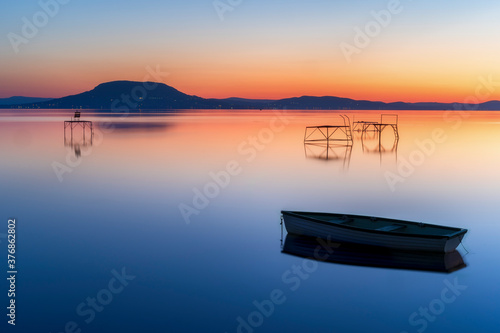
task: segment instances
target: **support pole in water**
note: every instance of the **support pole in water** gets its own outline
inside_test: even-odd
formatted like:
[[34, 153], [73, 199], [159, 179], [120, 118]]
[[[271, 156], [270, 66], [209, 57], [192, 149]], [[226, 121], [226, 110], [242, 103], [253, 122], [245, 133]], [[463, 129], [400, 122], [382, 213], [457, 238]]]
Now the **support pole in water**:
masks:
[[466, 252], [466, 256], [467, 254], [468, 256], [469, 252], [465, 247], [462, 241], [460, 243]]
[[280, 223], [281, 229], [281, 241], [280, 239], [281, 248], [283, 248], [283, 215], [281, 215], [281, 219]]

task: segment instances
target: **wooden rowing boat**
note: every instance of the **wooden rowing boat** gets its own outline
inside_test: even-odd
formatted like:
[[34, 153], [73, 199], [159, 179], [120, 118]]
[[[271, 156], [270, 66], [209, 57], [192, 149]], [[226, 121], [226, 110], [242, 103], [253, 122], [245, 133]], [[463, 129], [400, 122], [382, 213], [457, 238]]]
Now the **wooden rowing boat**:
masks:
[[395, 249], [436, 252], [452, 252], [459, 245], [468, 229], [442, 226], [424, 223], [366, 216], [325, 213], [281, 211], [288, 233], [322, 238], [340, 242], [382, 247]]

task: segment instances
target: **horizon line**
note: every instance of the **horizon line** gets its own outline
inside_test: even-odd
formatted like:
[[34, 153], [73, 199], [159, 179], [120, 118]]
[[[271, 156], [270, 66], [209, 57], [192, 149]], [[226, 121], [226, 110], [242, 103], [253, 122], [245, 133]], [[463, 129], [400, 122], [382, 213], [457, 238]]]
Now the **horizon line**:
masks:
[[37, 97], [18, 95], [14, 95], [7, 97], [0, 97], [0, 99], [7, 99], [16, 97], [48, 99], [59, 99], [80, 94], [91, 91], [103, 84], [118, 82], [145, 83], [149, 82], [158, 84], [162, 84], [172, 88], [186, 95], [199, 97], [205, 99], [220, 99], [218, 100], [233, 99], [258, 100], [278, 101], [286, 99], [306, 97], [320, 98], [325, 97], [332, 97], [345, 99], [349, 99], [355, 101], [367, 101], [369, 102], [390, 104], [394, 103], [417, 104], [425, 103], [432, 104], [462, 104], [477, 105], [495, 101], [500, 101], [499, 99], [485, 100], [487, 101], [476, 103], [468, 103], [453, 101], [440, 102], [434, 101], [427, 101], [407, 102], [403, 100], [386, 101], [382, 100], [358, 99], [351, 97], [332, 95], [302, 95], [298, 96], [296, 95], [288, 97], [271, 98], [247, 97], [234, 96], [226, 97], [206, 97], [194, 94], [187, 93], [178, 89], [173, 86], [163, 82], [128, 80], [123, 79], [119, 80], [106, 81], [99, 83], [88, 90], [82, 91], [75, 93], [58, 97], [43, 97], [35, 96]]

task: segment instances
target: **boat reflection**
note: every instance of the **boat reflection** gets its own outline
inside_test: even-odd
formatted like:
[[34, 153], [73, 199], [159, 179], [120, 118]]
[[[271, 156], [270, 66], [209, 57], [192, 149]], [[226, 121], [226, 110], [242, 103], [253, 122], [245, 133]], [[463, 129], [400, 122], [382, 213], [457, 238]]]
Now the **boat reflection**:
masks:
[[416, 252], [410, 251], [400, 251], [333, 242], [324, 239], [288, 234], [281, 252], [318, 261], [361, 266], [430, 271], [448, 273], [463, 269], [466, 265], [460, 253], [456, 250], [449, 253]]

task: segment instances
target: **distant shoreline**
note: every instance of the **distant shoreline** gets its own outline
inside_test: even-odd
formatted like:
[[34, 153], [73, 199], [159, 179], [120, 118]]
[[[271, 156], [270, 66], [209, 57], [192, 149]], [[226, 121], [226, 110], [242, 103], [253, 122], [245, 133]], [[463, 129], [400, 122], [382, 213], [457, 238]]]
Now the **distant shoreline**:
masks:
[[45, 109], [39, 108], [35, 109], [31, 108], [18, 109], [0, 108], [0, 115], [9, 113], [10, 114], [18, 112], [20, 114], [24, 113], [29, 114], [35, 114], [38, 112], [42, 113], [48, 111], [52, 113], [61, 113], [70, 115], [77, 111], [82, 111], [94, 115], [107, 115], [126, 116], [127, 114], [138, 115], [143, 115], [187, 113], [192, 112], [209, 114], [219, 112], [234, 114], [253, 113], [271, 114], [280, 111], [287, 111], [306, 114], [308, 113], [343, 114], [360, 113], [367, 112], [376, 114], [387, 113], [412, 112], [417, 113], [422, 112], [455, 112], [459, 113], [480, 112], [498, 112], [499, 110], [472, 110], [468, 111], [458, 110], [439, 110], [421, 109], [379, 110], [362, 109], [352, 110], [337, 110], [293, 109], [131, 109], [126, 112], [119, 112], [109, 109]]
[[173, 110], [286, 110], [323, 111], [350, 111], [354, 110], [391, 111], [403, 110], [414, 111], [424, 110], [429, 111], [500, 111], [500, 101], [485, 99], [491, 95], [483, 96], [469, 96], [465, 101], [471, 100], [475, 103], [454, 103], [420, 102], [415, 103], [399, 102], [392, 102], [388, 103], [379, 101], [359, 100], [333, 96], [305, 96], [273, 100], [235, 98], [219, 99], [204, 98], [192, 95], [188, 95], [172, 87], [162, 83], [152, 82], [113, 81], [101, 84], [89, 91], [66, 97], [36, 102], [0, 105], [0, 109], [18, 110], [25, 109], [70, 109], [93, 110], [111, 110], [115, 112], [126, 112], [134, 109], [140, 112], [159, 110], [164, 111]]

